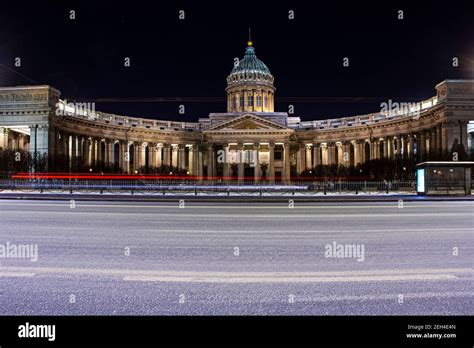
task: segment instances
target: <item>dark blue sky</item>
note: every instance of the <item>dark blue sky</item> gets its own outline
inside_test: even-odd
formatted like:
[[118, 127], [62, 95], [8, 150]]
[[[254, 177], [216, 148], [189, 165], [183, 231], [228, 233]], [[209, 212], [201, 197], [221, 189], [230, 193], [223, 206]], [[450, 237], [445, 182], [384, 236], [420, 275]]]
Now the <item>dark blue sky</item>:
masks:
[[[210, 112], [225, 112], [225, 80], [232, 67], [234, 57], [242, 57], [246, 46], [248, 26], [251, 26], [256, 54], [269, 68], [275, 77], [276, 93], [276, 111], [287, 111], [288, 104], [293, 104], [297, 115], [305, 120], [318, 119], [378, 111], [380, 102], [390, 99], [397, 101], [414, 101], [434, 96], [434, 84], [446, 79], [474, 78], [474, 6], [467, 2], [445, 3], [441, 6], [433, 2], [423, 4], [397, 1], [388, 3], [362, 2], [340, 2], [307, 4], [291, 2], [276, 5], [275, 1], [261, 2], [225, 2], [217, 3], [138, 1], [124, 3], [106, 1], [50, 2], [52, 1], [4, 5], [0, 14], [0, 63], [42, 84], [49, 84], [61, 90], [62, 98], [93, 101], [103, 98], [119, 100], [126, 98], [185, 98], [186, 115], [178, 115], [178, 102], [97, 102], [97, 109], [133, 116], [194, 121]], [[0, 66], [0, 86], [32, 83]], [[22, 57], [22, 68], [14, 68], [14, 57]], [[131, 57], [131, 68], [123, 67], [123, 57]], [[342, 67], [342, 57], [350, 57], [350, 68]], [[397, 10], [404, 10], [405, 20], [397, 20]], [[69, 20], [69, 9], [76, 10], [76, 20]], [[179, 9], [185, 10], [186, 20], [178, 20]], [[452, 67], [452, 57], [459, 57], [459, 68]], [[295, 10], [295, 20], [288, 20], [288, 10]], [[358, 98], [350, 103], [341, 97]]]

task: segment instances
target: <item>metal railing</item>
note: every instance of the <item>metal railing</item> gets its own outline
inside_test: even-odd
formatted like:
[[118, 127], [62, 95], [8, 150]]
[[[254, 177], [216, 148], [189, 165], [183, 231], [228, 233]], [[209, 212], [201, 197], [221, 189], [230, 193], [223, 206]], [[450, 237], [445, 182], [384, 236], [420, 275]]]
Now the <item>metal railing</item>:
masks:
[[198, 180], [170, 179], [156, 180], [144, 179], [115, 179], [111, 180], [71, 179], [34, 179], [0, 180], [0, 190], [9, 190], [26, 192], [30, 191], [51, 192], [55, 191], [82, 192], [119, 192], [167, 194], [186, 193], [191, 193], [196, 195], [200, 193], [247, 194], [281, 194], [356, 193], [372, 193], [415, 192], [415, 181], [335, 181], [327, 180], [323, 181], [293, 180], [289, 183], [274, 183], [240, 182], [236, 180]]

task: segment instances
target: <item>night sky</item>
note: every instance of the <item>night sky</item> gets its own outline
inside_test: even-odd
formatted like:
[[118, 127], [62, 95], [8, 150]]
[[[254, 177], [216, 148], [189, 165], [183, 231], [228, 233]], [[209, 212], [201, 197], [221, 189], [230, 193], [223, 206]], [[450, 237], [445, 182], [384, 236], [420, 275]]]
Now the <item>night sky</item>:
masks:
[[[276, 95], [275, 111], [287, 111], [289, 103], [295, 105], [295, 115], [307, 120], [346, 116], [379, 111], [382, 101], [417, 101], [435, 95], [434, 85], [445, 79], [474, 79], [474, 5], [458, 2], [427, 2], [423, 5], [397, 1], [383, 2], [331, 2], [327, 4], [314, 1], [312, 5], [294, 2], [222, 1], [218, 4], [201, 2], [119, 1], [96, 1], [60, 2], [36, 1], [4, 4], [0, 13], [0, 86], [50, 84], [61, 91], [63, 100], [96, 101], [96, 109], [125, 115], [161, 119], [195, 121], [211, 112], [226, 112], [225, 96], [226, 78], [232, 69], [234, 57], [243, 58], [250, 25], [257, 56], [266, 64], [275, 77]], [[186, 107], [186, 115], [178, 115], [178, 106], [182, 102]], [[131, 57], [131, 68], [124, 67], [124, 57]], [[15, 57], [21, 57], [22, 67], [14, 67]], [[343, 57], [349, 57], [350, 66], [346, 68], [342, 65]], [[69, 20], [70, 9], [76, 10], [76, 20]], [[453, 57], [459, 57], [459, 68], [452, 67]], [[185, 10], [185, 20], [178, 19], [178, 10]], [[404, 20], [397, 20], [398, 10], [404, 10]], [[288, 10], [294, 10], [295, 19], [288, 20]]]

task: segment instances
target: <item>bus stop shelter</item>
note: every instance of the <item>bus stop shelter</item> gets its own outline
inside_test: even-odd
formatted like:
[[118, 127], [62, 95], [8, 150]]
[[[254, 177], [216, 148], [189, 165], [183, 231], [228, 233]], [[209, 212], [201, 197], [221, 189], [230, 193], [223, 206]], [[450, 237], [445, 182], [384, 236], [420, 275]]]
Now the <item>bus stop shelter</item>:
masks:
[[460, 161], [461, 162], [438, 161], [432, 161], [430, 162], [424, 162], [416, 165], [416, 187], [418, 195], [471, 195], [471, 184], [472, 180], [471, 175], [474, 162]]

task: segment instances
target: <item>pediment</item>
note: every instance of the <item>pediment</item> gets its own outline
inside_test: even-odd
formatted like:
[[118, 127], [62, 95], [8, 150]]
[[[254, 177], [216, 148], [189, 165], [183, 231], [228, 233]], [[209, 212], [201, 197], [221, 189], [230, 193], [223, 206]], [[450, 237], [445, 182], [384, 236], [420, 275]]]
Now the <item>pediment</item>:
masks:
[[253, 115], [248, 114], [231, 119], [210, 127], [203, 132], [206, 133], [215, 133], [230, 132], [234, 133], [243, 132], [271, 132], [280, 131], [282, 132], [293, 131], [293, 130], [280, 124], [274, 122], [264, 118]]

